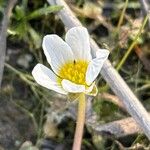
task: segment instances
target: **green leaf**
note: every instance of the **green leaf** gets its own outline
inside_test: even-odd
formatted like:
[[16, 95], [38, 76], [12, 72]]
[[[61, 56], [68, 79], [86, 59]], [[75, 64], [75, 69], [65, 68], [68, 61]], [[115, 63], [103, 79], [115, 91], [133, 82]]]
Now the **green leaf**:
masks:
[[19, 39], [24, 39], [26, 37], [28, 29], [28, 25], [27, 22], [23, 21], [21, 23], [17, 24], [17, 25], [10, 28], [12, 34], [13, 32], [15, 35], [19, 35]]
[[30, 26], [28, 26], [28, 30], [31, 37], [33, 41], [35, 48], [37, 49], [41, 47], [42, 39], [42, 37]]
[[25, 17], [25, 13], [22, 7], [21, 7], [17, 5], [15, 8], [14, 18], [15, 16], [16, 20], [20, 20], [24, 18]]
[[60, 6], [47, 6], [49, 7], [41, 8], [39, 9], [34, 11], [27, 16], [26, 19], [29, 20], [37, 18], [43, 16], [41, 15], [46, 15], [50, 13], [56, 12], [62, 9], [64, 7]]
[[2, 0], [0, 0], [0, 12], [2, 13], [4, 10], [4, 1]]

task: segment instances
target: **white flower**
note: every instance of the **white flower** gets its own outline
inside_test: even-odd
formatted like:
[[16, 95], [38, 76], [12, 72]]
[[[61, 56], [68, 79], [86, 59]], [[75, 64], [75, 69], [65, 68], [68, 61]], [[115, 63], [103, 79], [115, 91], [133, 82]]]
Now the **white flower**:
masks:
[[90, 95], [96, 95], [97, 91], [97, 89], [94, 81], [98, 75], [103, 65], [103, 64], [108, 57], [109, 53], [109, 51], [104, 49], [101, 49], [96, 52], [96, 57], [92, 59], [91, 52], [89, 37], [89, 35], [86, 28], [82, 27], [74, 27], [69, 30], [66, 34], [65, 41], [64, 41], [58, 36], [54, 34], [44, 36], [42, 47], [43, 46], [44, 53], [53, 71], [41, 64], [37, 64], [34, 68], [32, 72], [32, 74], [37, 83], [47, 88], [55, 91], [62, 94], [77, 93], [84, 93]]

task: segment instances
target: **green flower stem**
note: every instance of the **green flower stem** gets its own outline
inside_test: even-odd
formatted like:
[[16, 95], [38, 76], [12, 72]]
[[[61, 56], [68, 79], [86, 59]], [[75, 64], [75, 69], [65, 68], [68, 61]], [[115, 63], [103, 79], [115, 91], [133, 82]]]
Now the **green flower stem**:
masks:
[[84, 126], [85, 119], [86, 105], [85, 94], [83, 93], [81, 93], [79, 97], [78, 106], [77, 122], [75, 133], [73, 146], [72, 150], [80, 150], [81, 148], [82, 139]]
[[121, 15], [119, 19], [119, 21], [117, 27], [117, 32], [121, 31], [120, 30], [121, 24], [122, 24], [125, 13], [128, 3], [128, 0], [126, 0], [124, 6], [123, 11], [122, 9]]

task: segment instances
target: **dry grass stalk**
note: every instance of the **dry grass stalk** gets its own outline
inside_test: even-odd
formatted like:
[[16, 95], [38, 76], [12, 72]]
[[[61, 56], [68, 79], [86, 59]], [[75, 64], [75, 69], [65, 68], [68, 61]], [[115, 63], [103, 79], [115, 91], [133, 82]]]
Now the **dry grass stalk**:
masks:
[[9, 18], [12, 10], [14, 6], [17, 1], [18, 0], [9, 0], [7, 5], [4, 11], [3, 16], [2, 25], [0, 33], [0, 86], [1, 88], [1, 84], [3, 75], [4, 64], [5, 60], [6, 46], [6, 45], [7, 29], [9, 21]]

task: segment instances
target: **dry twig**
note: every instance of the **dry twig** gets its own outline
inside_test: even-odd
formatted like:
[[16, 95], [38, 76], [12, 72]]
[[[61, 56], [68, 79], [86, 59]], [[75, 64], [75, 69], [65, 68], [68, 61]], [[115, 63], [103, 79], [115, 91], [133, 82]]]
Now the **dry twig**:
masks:
[[17, 1], [18, 0], [9, 0], [7, 5], [6, 6], [5, 10], [3, 14], [3, 17], [1, 30], [0, 35], [0, 88], [1, 86], [2, 79], [4, 67], [5, 58], [6, 48], [6, 43], [7, 29], [9, 21], [9, 19], [12, 9]]
[[146, 57], [146, 53], [145, 55], [144, 53], [140, 47], [141, 46], [136, 45], [135, 47], [135, 51], [137, 55], [142, 62], [145, 68], [149, 73], [150, 71], [150, 60]]
[[104, 99], [109, 101], [113, 103], [123, 110], [123, 111], [127, 111], [126, 110], [123, 103], [122, 102], [117, 96], [107, 93], [99, 93], [98, 96], [98, 98], [104, 98]]
[[89, 119], [87, 125], [91, 126], [94, 131], [99, 134], [110, 137], [123, 137], [129, 135], [135, 134], [137, 133], [141, 133], [142, 131], [138, 125], [133, 118], [127, 118], [120, 120], [104, 124], [105, 125], [99, 124], [98, 125], [97, 121], [94, 121]]

